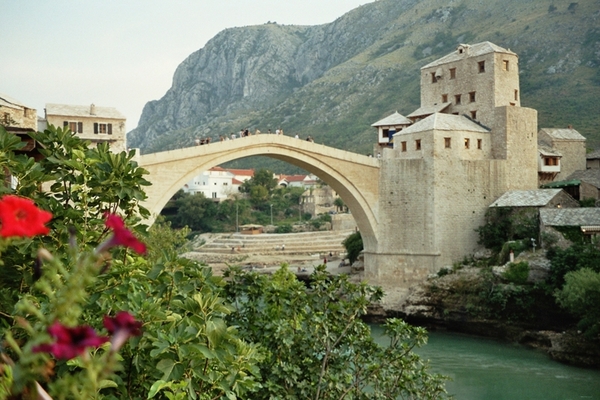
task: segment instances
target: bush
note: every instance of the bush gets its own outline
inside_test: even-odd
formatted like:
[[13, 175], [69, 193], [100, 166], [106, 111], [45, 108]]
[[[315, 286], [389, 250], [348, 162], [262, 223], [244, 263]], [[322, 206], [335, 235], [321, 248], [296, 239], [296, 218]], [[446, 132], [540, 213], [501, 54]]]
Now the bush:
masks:
[[564, 278], [566, 283], [561, 290], [556, 292], [555, 296], [558, 303], [575, 315], [581, 318], [578, 327], [583, 330], [588, 337], [597, 337], [600, 333], [600, 309], [598, 306], [600, 303], [600, 273], [594, 271], [588, 268], [583, 268], [579, 270], [567, 273]]
[[522, 284], [526, 283], [529, 275], [529, 264], [524, 261], [517, 263], [509, 263], [507, 270], [503, 273], [503, 278], [508, 281], [517, 284]]
[[292, 226], [289, 224], [284, 224], [277, 226], [274, 232], [277, 233], [281, 234], [286, 233], [291, 233], [293, 230]]
[[582, 268], [588, 268], [596, 272], [600, 272], [600, 249], [591, 244], [575, 244], [566, 249], [552, 248], [546, 253], [551, 262], [551, 267], [547, 282], [553, 289], [561, 289], [564, 283], [564, 278], [567, 273], [578, 270]]
[[377, 398], [393, 399], [402, 398], [445, 398], [442, 376], [429, 374], [428, 367], [412, 350], [425, 342], [425, 329], [412, 327], [400, 319], [389, 319], [385, 325], [385, 334], [389, 339], [389, 347], [376, 344], [369, 328], [360, 318], [366, 314], [369, 305], [380, 300], [383, 294], [380, 288], [351, 283], [347, 275], [332, 275], [327, 273], [324, 266], [318, 267], [311, 276], [309, 286], [298, 280], [285, 266], [271, 276], [234, 269], [226, 272], [228, 299], [236, 308], [228, 319], [229, 324], [237, 327], [242, 337], [259, 344], [266, 354], [258, 365], [261, 387], [247, 399], [318, 399], [329, 400], [346, 398], [359, 399], [373, 398], [371, 391], [378, 394]]
[[347, 237], [342, 243], [346, 250], [347, 254], [350, 264], [354, 263], [357, 260], [360, 253], [363, 249], [363, 243], [362, 238], [360, 232], [355, 232]]

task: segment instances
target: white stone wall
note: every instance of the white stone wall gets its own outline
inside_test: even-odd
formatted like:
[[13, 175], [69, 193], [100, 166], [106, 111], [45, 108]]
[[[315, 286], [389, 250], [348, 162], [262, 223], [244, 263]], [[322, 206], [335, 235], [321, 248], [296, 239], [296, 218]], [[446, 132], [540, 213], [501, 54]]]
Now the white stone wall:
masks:
[[[65, 121], [70, 122], [81, 122], [83, 127], [83, 132], [76, 135], [84, 140], [88, 140], [94, 143], [109, 142], [111, 150], [114, 152], [126, 151], [126, 128], [125, 119], [119, 119], [103, 118], [94, 116], [86, 117], [78, 116], [46, 115], [47, 122], [57, 127], [63, 127]], [[107, 124], [112, 124], [112, 134], [104, 133], [94, 134], [94, 123]]]

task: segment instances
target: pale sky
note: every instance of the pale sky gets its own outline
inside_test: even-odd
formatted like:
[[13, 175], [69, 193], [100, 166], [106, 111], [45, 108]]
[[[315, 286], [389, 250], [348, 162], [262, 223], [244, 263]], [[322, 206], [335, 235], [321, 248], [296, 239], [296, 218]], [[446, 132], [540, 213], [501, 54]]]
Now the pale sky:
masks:
[[143, 108], [147, 101], [160, 99], [170, 87], [175, 69], [188, 55], [201, 48], [215, 35], [226, 28], [262, 24], [268, 21], [289, 25], [316, 25], [331, 22], [350, 10], [374, 0], [0, 0], [0, 92], [19, 101], [29, 107], [37, 109], [38, 116], [43, 116], [46, 103], [116, 107], [127, 119], [127, 132], [136, 127]]

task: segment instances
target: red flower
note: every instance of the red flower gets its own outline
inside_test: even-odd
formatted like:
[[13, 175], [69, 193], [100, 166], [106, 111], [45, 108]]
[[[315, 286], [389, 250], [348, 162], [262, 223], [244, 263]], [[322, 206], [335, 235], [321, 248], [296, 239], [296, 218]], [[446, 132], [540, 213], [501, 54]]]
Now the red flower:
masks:
[[0, 236], [5, 237], [32, 237], [41, 234], [46, 234], [50, 231], [45, 225], [52, 217], [52, 213], [37, 208], [34, 202], [30, 199], [12, 195], [6, 195], [0, 199]]
[[146, 245], [137, 239], [133, 234], [133, 233], [126, 228], [122, 219], [118, 216], [114, 214], [108, 214], [105, 223], [105, 225], [113, 230], [113, 236], [108, 240], [99, 246], [96, 252], [98, 253], [115, 246], [123, 246], [131, 248], [139, 254], [146, 254]]
[[125, 342], [129, 337], [141, 335], [141, 329], [142, 323], [135, 320], [131, 314], [125, 311], [121, 311], [114, 317], [105, 316], [103, 322], [105, 327], [112, 336], [111, 343], [111, 349], [116, 352]]
[[48, 328], [48, 332], [56, 341], [51, 344], [43, 344], [33, 348], [33, 352], [47, 352], [52, 354], [58, 359], [63, 359], [68, 360], [84, 353], [86, 347], [98, 347], [109, 340], [108, 337], [101, 337], [97, 335], [93, 328], [87, 326], [83, 326], [70, 328], [66, 327], [58, 322], [56, 322]]

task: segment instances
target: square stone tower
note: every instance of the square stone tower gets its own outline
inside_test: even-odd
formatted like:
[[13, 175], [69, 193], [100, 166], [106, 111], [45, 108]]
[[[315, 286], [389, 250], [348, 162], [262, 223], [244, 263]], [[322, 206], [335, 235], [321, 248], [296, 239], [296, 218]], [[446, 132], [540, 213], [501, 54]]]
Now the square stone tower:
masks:
[[429, 108], [437, 106], [447, 105], [443, 112], [451, 114], [464, 115], [476, 121], [489, 128], [494, 127], [494, 111], [496, 107], [505, 106], [520, 106], [518, 62], [518, 56], [514, 53], [487, 41], [473, 45], [463, 44], [459, 45], [455, 51], [421, 68], [421, 108]]
[[518, 58], [515, 53], [488, 42], [471, 45], [462, 44], [453, 52], [421, 68], [421, 107], [407, 116], [413, 123], [393, 135], [393, 148], [384, 148], [381, 166], [379, 192], [379, 221], [376, 253], [365, 253], [366, 275], [372, 282], [384, 285], [393, 282], [396, 286], [405, 287], [425, 279], [427, 275], [462, 259], [479, 250], [477, 228], [483, 225], [485, 213], [489, 205], [507, 191], [537, 189], [537, 111], [520, 106], [519, 93]]

